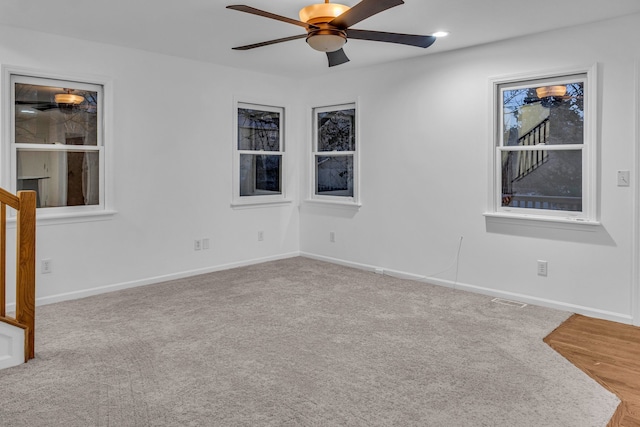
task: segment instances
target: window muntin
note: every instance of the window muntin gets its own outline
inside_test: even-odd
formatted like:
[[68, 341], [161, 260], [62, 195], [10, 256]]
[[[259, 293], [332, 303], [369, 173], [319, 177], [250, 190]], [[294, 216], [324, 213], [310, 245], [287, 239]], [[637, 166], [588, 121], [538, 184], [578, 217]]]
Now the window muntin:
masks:
[[353, 202], [357, 202], [357, 150], [356, 109], [355, 104], [346, 104], [333, 106], [316, 108], [313, 111], [313, 126], [314, 130], [313, 149], [313, 190], [312, 197], [318, 199]]
[[275, 201], [282, 200], [284, 196], [283, 184], [284, 130], [283, 132], [284, 108], [244, 103], [238, 103], [236, 111], [236, 143], [235, 148], [236, 158], [235, 178], [234, 201], [241, 203], [250, 200], [252, 204], [258, 201]]
[[587, 89], [588, 85], [587, 72], [565, 76], [517, 81], [497, 84], [496, 163], [496, 184], [495, 211], [499, 213], [569, 218], [574, 219], [594, 220], [592, 174], [596, 173], [590, 165], [591, 145], [589, 128], [591, 119], [588, 109]]
[[48, 213], [78, 212], [88, 210], [104, 209], [104, 157], [102, 127], [103, 86], [99, 85], [41, 78], [19, 75], [11, 75], [11, 127], [12, 187], [16, 190], [34, 190], [38, 193], [37, 206]]

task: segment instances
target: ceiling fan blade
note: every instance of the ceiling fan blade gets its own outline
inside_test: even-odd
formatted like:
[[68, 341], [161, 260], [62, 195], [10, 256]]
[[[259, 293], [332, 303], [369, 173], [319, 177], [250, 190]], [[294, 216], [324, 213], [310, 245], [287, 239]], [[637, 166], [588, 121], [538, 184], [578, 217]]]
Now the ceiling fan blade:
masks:
[[296, 25], [309, 29], [309, 28], [318, 29], [319, 27], [300, 21], [279, 15], [268, 12], [248, 6], [244, 5], [230, 5], [226, 8], [256, 15], [269, 18], [280, 21]]
[[56, 103], [40, 101], [24, 101], [16, 100], [15, 105], [25, 106], [27, 108], [31, 108], [35, 110], [42, 111], [46, 111], [46, 110], [58, 108], [58, 104]]
[[376, 41], [394, 43], [426, 48], [432, 45], [437, 38], [433, 36], [417, 35], [373, 31], [363, 30], [347, 29], [346, 31], [348, 39], [355, 39]]
[[231, 48], [234, 50], [247, 50], [274, 44], [293, 40], [305, 38], [307, 37], [307, 34], [302, 34], [300, 35], [292, 36], [263, 42], [242, 46]]
[[405, 3], [403, 0], [362, 0], [361, 2], [332, 20], [329, 24], [338, 28], [345, 29], [354, 25], [361, 21], [385, 10]]
[[329, 67], [331, 67], [343, 64], [350, 61], [349, 60], [349, 59], [346, 55], [343, 49], [342, 48], [338, 50], [333, 52], [326, 52], [329, 64]]

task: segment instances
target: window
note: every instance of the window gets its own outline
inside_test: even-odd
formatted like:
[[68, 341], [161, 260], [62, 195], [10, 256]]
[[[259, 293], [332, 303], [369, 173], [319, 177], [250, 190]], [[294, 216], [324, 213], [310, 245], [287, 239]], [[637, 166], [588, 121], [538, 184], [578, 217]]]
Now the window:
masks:
[[321, 200], [352, 203], [357, 204], [358, 198], [358, 166], [356, 120], [356, 107], [354, 103], [334, 106], [315, 108], [313, 112], [313, 185], [312, 199]]
[[16, 190], [35, 190], [37, 194], [37, 207], [44, 213], [62, 213], [103, 210], [105, 202], [104, 189], [104, 154], [102, 120], [103, 87], [99, 85], [41, 78], [21, 75], [10, 75], [11, 95], [11, 189]]
[[494, 169], [495, 173], [494, 188], [493, 212], [509, 216], [534, 217], [561, 220], [571, 220], [595, 222], [595, 178], [593, 128], [595, 121], [593, 111], [593, 96], [589, 89], [589, 83], [592, 79], [590, 70], [585, 72], [512, 81], [494, 82], [496, 101]]
[[236, 111], [236, 128], [234, 184], [234, 202], [240, 204], [250, 204], [266, 202], [280, 201], [284, 199], [283, 183], [284, 143], [284, 134], [283, 130], [284, 108], [242, 103], [238, 103]]

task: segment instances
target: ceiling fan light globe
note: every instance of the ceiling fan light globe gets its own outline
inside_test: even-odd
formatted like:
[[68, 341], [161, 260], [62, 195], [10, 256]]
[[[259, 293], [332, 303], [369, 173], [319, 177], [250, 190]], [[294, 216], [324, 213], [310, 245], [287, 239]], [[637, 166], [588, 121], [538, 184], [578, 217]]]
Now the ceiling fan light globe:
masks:
[[299, 15], [301, 21], [312, 24], [322, 22], [329, 22], [338, 16], [350, 9], [350, 7], [345, 5], [334, 3], [321, 3], [317, 4], [313, 4], [305, 7], [300, 10]]
[[550, 86], [538, 87], [536, 90], [537, 97], [541, 99], [549, 97], [560, 97], [565, 95], [567, 91], [566, 85], [556, 85], [554, 86]]
[[321, 34], [319, 35], [312, 35], [307, 38], [307, 43], [315, 50], [323, 52], [333, 52], [338, 50], [342, 48], [346, 42], [345, 38], [339, 35], [329, 34]]
[[77, 95], [69, 93], [59, 93], [54, 96], [54, 99], [56, 103], [61, 104], [71, 104], [76, 105], [81, 103], [84, 101], [84, 97], [80, 95]]

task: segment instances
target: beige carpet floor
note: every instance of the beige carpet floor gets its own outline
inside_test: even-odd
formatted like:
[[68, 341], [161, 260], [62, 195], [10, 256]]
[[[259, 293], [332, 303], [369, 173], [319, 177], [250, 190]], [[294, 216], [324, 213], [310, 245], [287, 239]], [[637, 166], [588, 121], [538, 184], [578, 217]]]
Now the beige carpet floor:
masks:
[[39, 307], [37, 313], [36, 358], [25, 365], [0, 371], [0, 423], [3, 427], [44, 426], [555, 426], [570, 427], [605, 426], [619, 401], [541, 341], [570, 314], [533, 306], [519, 308], [495, 303], [488, 297], [394, 278], [302, 258], [293, 258]]

